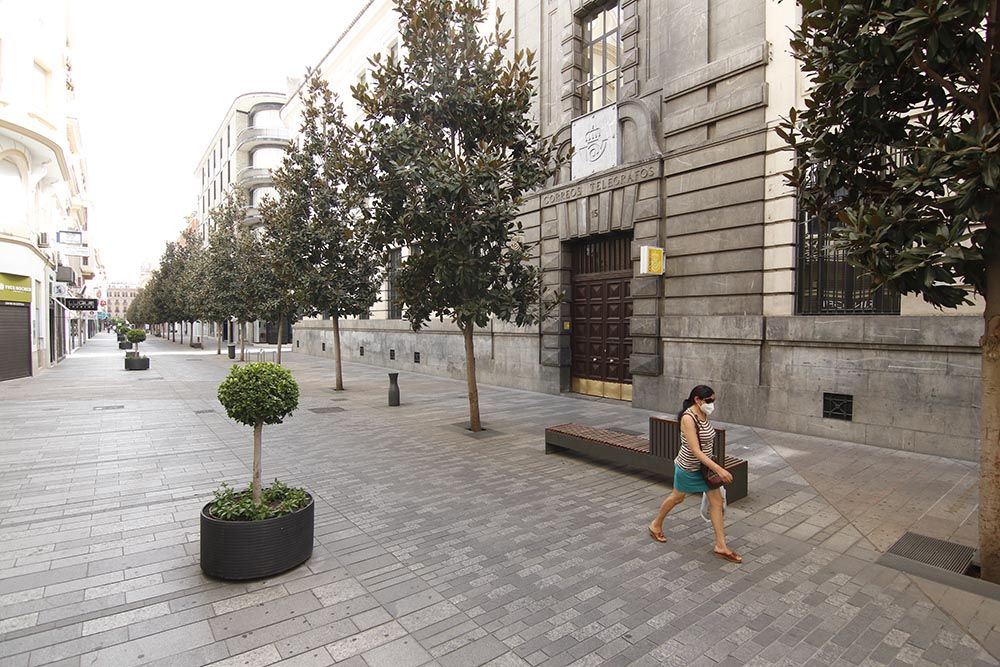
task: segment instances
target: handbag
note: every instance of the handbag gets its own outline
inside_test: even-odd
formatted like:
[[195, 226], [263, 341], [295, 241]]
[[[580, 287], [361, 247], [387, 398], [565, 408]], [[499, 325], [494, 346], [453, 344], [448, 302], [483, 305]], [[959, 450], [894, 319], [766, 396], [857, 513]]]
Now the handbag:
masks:
[[724, 485], [724, 482], [720, 474], [715, 471], [704, 464], [700, 464], [700, 472], [707, 486], [711, 489], [715, 489]]

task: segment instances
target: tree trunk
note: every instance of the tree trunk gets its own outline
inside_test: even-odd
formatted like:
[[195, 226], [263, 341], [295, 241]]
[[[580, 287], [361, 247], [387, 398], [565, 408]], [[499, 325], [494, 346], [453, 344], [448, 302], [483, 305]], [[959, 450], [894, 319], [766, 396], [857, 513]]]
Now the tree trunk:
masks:
[[279, 366], [281, 363], [281, 358], [283, 338], [284, 317], [282, 315], [278, 320], [278, 333], [277, 342], [276, 361]]
[[979, 498], [980, 502], [979, 519], [979, 545], [982, 579], [1000, 584], [1000, 252], [989, 258], [986, 270], [986, 304], [984, 314], [985, 334], [981, 342], [982, 356], [980, 412], [981, 444]]
[[245, 360], [246, 334], [246, 322], [240, 322], [239, 326], [240, 348], [240, 356], [239, 361], [244, 362]]
[[344, 389], [343, 383], [341, 350], [340, 341], [339, 317], [332, 317], [333, 334], [334, 340], [333, 340], [335, 359], [335, 390], [339, 391]]
[[176, 343], [176, 328], [175, 323], [169, 323], [170, 328], [171, 340], [171, 341]]
[[254, 426], [253, 472], [252, 485], [252, 498], [255, 505], [261, 503], [261, 445], [263, 421], [258, 421]]
[[467, 381], [470, 416], [470, 431], [477, 432], [481, 430], [478, 390], [476, 376], [476, 365], [474, 353], [474, 324], [471, 323], [462, 328], [464, 338], [466, 359]]
[[178, 323], [179, 324], [180, 332], [180, 344], [183, 345], [184, 343], [184, 327], [185, 323], [183, 320]]
[[220, 327], [217, 332], [217, 355], [221, 355], [221, 343], [223, 335], [223, 330], [221, 327], [221, 322]]

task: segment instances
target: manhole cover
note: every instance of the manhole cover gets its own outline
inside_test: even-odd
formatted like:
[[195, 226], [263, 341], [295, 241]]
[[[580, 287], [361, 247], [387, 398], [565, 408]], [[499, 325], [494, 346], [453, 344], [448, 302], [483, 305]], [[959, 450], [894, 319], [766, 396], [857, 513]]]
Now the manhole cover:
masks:
[[95, 411], [116, 410], [122, 409], [125, 407], [122, 405], [110, 405], [106, 406], [96, 406], [92, 409]]
[[338, 407], [323, 407], [319, 408], [311, 408], [308, 410], [316, 414], [324, 414], [344, 411], [344, 408]]
[[975, 550], [971, 547], [909, 532], [906, 532], [899, 540], [888, 549], [886, 553], [961, 574], [967, 571], [972, 562]]

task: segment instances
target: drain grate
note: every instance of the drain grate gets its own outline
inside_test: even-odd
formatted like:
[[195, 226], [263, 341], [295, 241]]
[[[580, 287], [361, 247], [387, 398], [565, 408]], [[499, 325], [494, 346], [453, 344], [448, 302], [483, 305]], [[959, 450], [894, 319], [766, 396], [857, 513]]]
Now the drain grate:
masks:
[[976, 550], [971, 547], [909, 532], [906, 532], [886, 553], [922, 563], [927, 565], [944, 569], [961, 574], [965, 574], [972, 562]]
[[319, 408], [310, 408], [309, 411], [318, 414], [324, 414], [344, 411], [344, 408], [338, 407], [323, 407]]
[[99, 411], [114, 410], [124, 409], [124, 405], [108, 405], [104, 406], [96, 406], [92, 409], [95, 411]]
[[214, 413], [215, 411], [211, 409], [207, 409], [203, 410], [195, 410], [194, 413], [197, 414], [207, 414]]
[[907, 532], [876, 560], [878, 564], [935, 582], [1000, 601], [1000, 586], [977, 578], [973, 561], [976, 551], [971, 547], [913, 533]]

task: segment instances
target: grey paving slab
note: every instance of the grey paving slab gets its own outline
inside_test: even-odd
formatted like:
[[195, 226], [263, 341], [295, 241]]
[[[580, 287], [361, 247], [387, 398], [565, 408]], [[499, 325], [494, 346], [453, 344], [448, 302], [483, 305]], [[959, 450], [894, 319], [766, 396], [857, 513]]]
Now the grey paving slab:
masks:
[[226, 583], [205, 578], [198, 569], [198, 511], [220, 481], [245, 486], [251, 461], [250, 431], [226, 418], [214, 395], [231, 363], [228, 359], [153, 338], [145, 345], [153, 363], [150, 373], [124, 373], [113, 337], [104, 336], [40, 376], [3, 383], [9, 395], [0, 410], [0, 665], [132, 665], [458, 665], [737, 664], [852, 665], [941, 664], [995, 665], [1000, 646], [1000, 604], [875, 565], [877, 554], [907, 529], [974, 545], [975, 465], [727, 424], [730, 443], [751, 465], [751, 497], [727, 509], [728, 535], [747, 560], [741, 567], [711, 558], [711, 532], [693, 501], [678, 507], [667, 521], [665, 546], [650, 541], [644, 528], [669, 487], [635, 470], [599, 465], [578, 456], [543, 454], [543, 427], [570, 420], [644, 434], [650, 413], [617, 402], [480, 387], [487, 437], [473, 437], [459, 426], [467, 410], [463, 382], [402, 373], [403, 406], [385, 406], [386, 368], [346, 365], [346, 392], [332, 392], [330, 361], [289, 352], [285, 362], [301, 385], [301, 408], [283, 424], [265, 429], [264, 474], [307, 487], [318, 502], [314, 558], [295, 571], [262, 582]]

